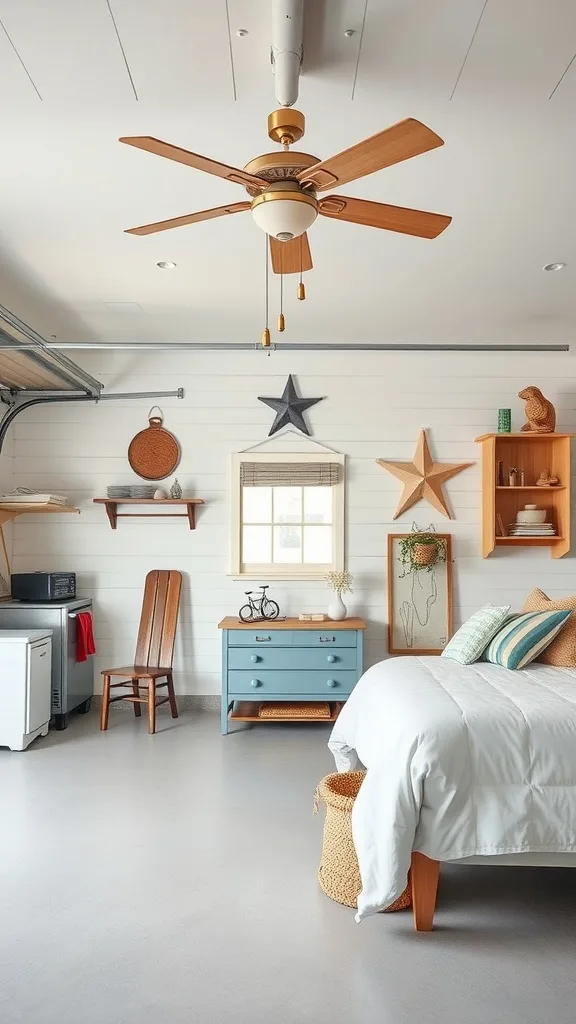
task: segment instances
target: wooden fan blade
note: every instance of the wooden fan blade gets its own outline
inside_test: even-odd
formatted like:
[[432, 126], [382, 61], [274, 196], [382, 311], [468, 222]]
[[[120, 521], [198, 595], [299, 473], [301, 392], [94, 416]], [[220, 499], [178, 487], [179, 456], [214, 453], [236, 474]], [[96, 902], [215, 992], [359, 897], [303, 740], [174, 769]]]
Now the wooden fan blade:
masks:
[[273, 273], [278, 274], [294, 274], [311, 270], [313, 266], [307, 233], [288, 241], [283, 242], [270, 235], [269, 239]]
[[151, 137], [120, 137], [120, 142], [160, 156], [221, 177], [243, 185], [249, 185], [259, 190], [268, 187], [268, 182], [244, 171], [218, 162], [211, 159]]
[[319, 201], [319, 213], [328, 217], [368, 226], [426, 238], [436, 238], [451, 222], [452, 218], [449, 216], [379, 203], [337, 195], [327, 197]]
[[146, 235], [194, 223], [219, 217], [229, 214], [243, 212], [251, 208], [250, 202], [240, 202], [187, 215], [141, 226], [130, 229], [126, 229], [125, 233], [137, 235]]
[[303, 185], [311, 185], [317, 192], [341, 185], [420, 154], [444, 144], [442, 139], [418, 120], [408, 118], [328, 159], [303, 170], [296, 176]]

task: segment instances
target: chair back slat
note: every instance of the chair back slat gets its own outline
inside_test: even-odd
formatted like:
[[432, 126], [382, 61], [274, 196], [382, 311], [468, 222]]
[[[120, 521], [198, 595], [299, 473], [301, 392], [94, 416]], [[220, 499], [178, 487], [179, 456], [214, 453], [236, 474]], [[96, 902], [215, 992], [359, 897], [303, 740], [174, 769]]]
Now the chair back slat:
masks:
[[156, 588], [154, 611], [147, 664], [150, 667], [158, 667], [160, 663], [159, 659], [161, 642], [164, 625], [164, 618], [165, 614], [168, 589], [168, 583], [169, 573], [166, 571], [159, 571]]
[[144, 593], [135, 660], [137, 665], [153, 668], [162, 667], [171, 667], [172, 661], [180, 597], [182, 576], [180, 572], [173, 570], [153, 570], [147, 574]]
[[180, 573], [172, 572], [170, 575], [164, 617], [164, 628], [162, 634], [159, 655], [159, 666], [172, 665], [175, 637], [178, 617], [182, 578]]

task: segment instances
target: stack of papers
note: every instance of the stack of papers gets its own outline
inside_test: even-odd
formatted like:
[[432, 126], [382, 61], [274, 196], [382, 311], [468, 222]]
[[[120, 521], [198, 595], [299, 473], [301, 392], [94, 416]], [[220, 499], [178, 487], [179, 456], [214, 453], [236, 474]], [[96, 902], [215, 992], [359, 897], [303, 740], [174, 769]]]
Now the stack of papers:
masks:
[[4, 495], [0, 495], [0, 504], [28, 505], [33, 504], [47, 504], [64, 506], [68, 504], [68, 500], [65, 496], [46, 493], [30, 492], [21, 489]]

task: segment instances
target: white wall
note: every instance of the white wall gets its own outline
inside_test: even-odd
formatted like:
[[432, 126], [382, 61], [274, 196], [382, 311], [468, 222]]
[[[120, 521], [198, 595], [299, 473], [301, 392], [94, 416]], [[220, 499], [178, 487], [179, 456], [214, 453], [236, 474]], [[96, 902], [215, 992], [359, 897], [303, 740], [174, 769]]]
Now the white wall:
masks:
[[[175, 663], [178, 692], [188, 694], [215, 694], [219, 688], [220, 639], [216, 624], [222, 616], [237, 612], [247, 587], [226, 577], [228, 549], [227, 500], [229, 454], [265, 439], [274, 413], [256, 400], [258, 395], [280, 395], [288, 372], [295, 374], [301, 395], [327, 397], [307, 414], [315, 439], [347, 454], [347, 565], [357, 578], [350, 610], [367, 617], [367, 664], [386, 654], [386, 534], [409, 530], [414, 518], [422, 528], [432, 523], [453, 535], [455, 563], [455, 615], [458, 623], [484, 601], [510, 601], [517, 607], [535, 584], [553, 595], [575, 592], [574, 559], [552, 560], [546, 550], [514, 551], [501, 549], [487, 561], [479, 556], [480, 476], [478, 463], [454, 478], [445, 487], [456, 519], [450, 523], [425, 504], [392, 523], [401, 484], [377, 465], [376, 458], [411, 459], [420, 427], [427, 427], [434, 456], [445, 461], [477, 460], [479, 453], [473, 437], [495, 429], [498, 406], [513, 407], [513, 429], [521, 427], [523, 403], [515, 397], [522, 386], [535, 383], [558, 405], [559, 429], [576, 430], [576, 360], [565, 354], [327, 353], [124, 353], [82, 353], [81, 363], [112, 391], [186, 388], [185, 400], [161, 399], [167, 427], [179, 437], [183, 455], [177, 474], [185, 492], [207, 499], [195, 532], [190, 532], [185, 521], [153, 519], [121, 521], [116, 532], [110, 530], [103, 507], [91, 504], [93, 496], [104, 496], [106, 485], [134, 480], [125, 456], [131, 437], [145, 426], [149, 401], [38, 407], [22, 414], [14, 426], [14, 482], [65, 493], [82, 509], [82, 516], [23, 517], [14, 527], [15, 569], [73, 569], [78, 573], [80, 593], [94, 596], [98, 652], [95, 669], [132, 660], [144, 577], [150, 567], [179, 568], [187, 574]], [[325, 609], [327, 597], [323, 583], [275, 585], [273, 595], [287, 614]]]

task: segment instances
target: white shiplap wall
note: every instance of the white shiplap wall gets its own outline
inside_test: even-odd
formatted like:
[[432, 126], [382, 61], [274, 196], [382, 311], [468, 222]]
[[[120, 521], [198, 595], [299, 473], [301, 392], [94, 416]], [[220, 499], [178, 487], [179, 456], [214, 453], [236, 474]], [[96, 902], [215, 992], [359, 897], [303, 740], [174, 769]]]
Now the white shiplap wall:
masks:
[[[185, 492], [207, 499], [194, 533], [182, 520], [123, 520], [115, 533], [109, 529], [103, 508], [92, 504], [91, 498], [104, 495], [107, 484], [134, 480], [125, 457], [130, 438], [146, 424], [147, 402], [39, 407], [22, 414], [14, 425], [14, 482], [65, 493], [82, 509], [82, 516], [23, 517], [12, 531], [15, 569], [72, 569], [78, 573], [80, 593], [94, 596], [98, 653], [95, 663], [98, 690], [100, 668], [132, 660], [144, 575], [151, 567], [180, 568], [186, 575], [175, 664], [177, 688], [181, 694], [213, 694], [219, 690], [220, 637], [215, 625], [222, 616], [238, 611], [245, 586], [228, 578], [228, 456], [266, 438], [273, 413], [256, 400], [258, 395], [280, 395], [288, 372], [295, 373], [301, 395], [327, 397], [307, 414], [314, 438], [347, 455], [347, 565], [355, 576], [355, 591], [348, 608], [367, 617], [367, 664], [386, 655], [386, 540], [388, 532], [409, 531], [412, 520], [453, 533], [455, 562], [455, 612], [457, 623], [485, 601], [508, 601], [517, 606], [535, 584], [554, 595], [575, 592], [574, 559], [552, 560], [546, 550], [499, 551], [487, 561], [479, 557], [480, 481], [479, 463], [457, 476], [445, 487], [456, 518], [451, 524], [425, 504], [392, 523], [401, 485], [375, 463], [377, 458], [411, 459], [420, 427], [427, 427], [433, 454], [442, 461], [477, 460], [479, 452], [472, 438], [495, 428], [497, 407], [513, 407], [513, 428], [521, 426], [523, 403], [515, 397], [522, 386], [535, 383], [558, 405], [560, 429], [576, 430], [576, 360], [567, 354], [325, 353], [126, 353], [85, 352], [80, 362], [112, 391], [186, 388], [185, 400], [162, 400], [166, 424], [179, 438], [183, 455], [177, 474]], [[288, 583], [274, 586], [274, 594], [287, 614], [325, 609], [327, 597], [323, 583]]]

